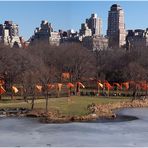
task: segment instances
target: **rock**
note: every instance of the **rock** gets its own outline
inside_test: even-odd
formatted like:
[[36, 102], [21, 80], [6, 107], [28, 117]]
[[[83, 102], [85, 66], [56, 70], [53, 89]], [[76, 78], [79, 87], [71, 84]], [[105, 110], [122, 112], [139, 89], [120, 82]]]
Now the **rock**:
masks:
[[1, 114], [0, 117], [6, 117], [6, 115], [5, 114]]
[[116, 118], [117, 117], [115, 113], [114, 115], [113, 113], [112, 118]]
[[70, 121], [75, 121], [75, 117], [73, 115], [70, 119]]
[[2, 115], [6, 115], [6, 111], [5, 113], [3, 110]]
[[15, 117], [17, 115], [12, 113], [8, 115], [11, 117]]
[[39, 117], [39, 114], [36, 112], [30, 112], [26, 114], [26, 117]]
[[4, 112], [6, 110], [4, 109], [0, 109], [0, 112]]
[[39, 120], [43, 123], [67, 123], [71, 121], [69, 118], [57, 118], [59, 117], [51, 118], [43, 117]]
[[97, 117], [97, 114], [91, 114], [92, 117]]

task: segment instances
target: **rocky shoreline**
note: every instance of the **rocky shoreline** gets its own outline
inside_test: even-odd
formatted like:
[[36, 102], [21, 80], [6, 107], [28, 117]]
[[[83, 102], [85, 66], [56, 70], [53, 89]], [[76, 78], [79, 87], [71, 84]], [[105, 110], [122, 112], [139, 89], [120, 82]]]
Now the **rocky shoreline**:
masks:
[[56, 117], [46, 116], [42, 118], [41, 119], [40, 121], [44, 123], [59, 123], [76, 122], [80, 122], [91, 121], [104, 118], [107, 119], [112, 119], [116, 118], [115, 110], [119, 109], [128, 108], [137, 108], [148, 107], [148, 100], [136, 100], [132, 101], [126, 101], [115, 103], [101, 104], [97, 104], [91, 103], [93, 104], [88, 105], [87, 110], [88, 108], [89, 113], [88, 115], [80, 116], [62, 116]]
[[21, 116], [23, 116], [21, 117], [26, 116], [26, 114], [30, 112], [30, 110], [25, 108], [4, 108], [0, 109], [0, 117], [10, 117]]
[[135, 100], [133, 101], [126, 101], [114, 103], [110, 103], [101, 105], [102, 104], [96, 104], [92, 103], [92, 104], [88, 106], [88, 109], [91, 113], [95, 113], [97, 115], [98, 119], [99, 117], [114, 118], [116, 117], [116, 115], [114, 111], [118, 109], [129, 108], [137, 108], [148, 107], [148, 100]]
[[34, 110], [32, 111], [28, 109], [24, 108], [12, 108], [0, 109], [0, 117], [32, 117], [39, 118], [39, 121], [42, 123], [61, 123], [78, 122], [82, 122], [91, 121], [104, 118], [108, 119], [112, 119], [116, 118], [116, 115], [114, 111], [118, 109], [129, 108], [137, 108], [148, 107], [148, 100], [146, 99], [144, 100], [125, 101], [121, 102], [104, 104], [97, 104], [93, 103], [89, 105], [88, 106], [87, 108], [89, 113], [87, 115], [81, 116], [68, 116], [59, 114], [57, 110], [57, 112], [50, 112], [46, 113], [42, 110]]

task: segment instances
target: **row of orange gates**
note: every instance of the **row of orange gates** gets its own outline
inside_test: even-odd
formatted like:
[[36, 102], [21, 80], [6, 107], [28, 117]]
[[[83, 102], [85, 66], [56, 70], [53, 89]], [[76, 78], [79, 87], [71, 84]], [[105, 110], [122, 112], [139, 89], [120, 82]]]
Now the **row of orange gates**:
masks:
[[[138, 82], [133, 81], [129, 81], [121, 83], [113, 83], [112, 85], [107, 81], [106, 80], [102, 82], [100, 81], [101, 80], [97, 81], [98, 90], [104, 89], [110, 91], [108, 90], [113, 90], [115, 86], [117, 88], [115, 89], [122, 90], [129, 90], [130, 88], [130, 86], [134, 86], [135, 88], [140, 89], [145, 91], [148, 90], [148, 85], [146, 81], [136, 81]], [[73, 83], [66, 83], [66, 84], [67, 89], [76, 88], [77, 88], [79, 92], [80, 90], [80, 88], [85, 88], [85, 85], [80, 82], [76, 82], [75, 84]], [[55, 83], [53, 84], [48, 84], [48, 88], [49, 90], [51, 89], [55, 89], [59, 91], [61, 91], [62, 88], [65, 84], [59, 83]], [[5, 82], [0, 80], [0, 94], [2, 94], [6, 93], [6, 91], [3, 86]], [[40, 92], [42, 92], [43, 88], [43, 87], [44, 86], [36, 84], [38, 85], [35, 85], [35, 89]], [[12, 90], [14, 93], [18, 93], [19, 91], [19, 90], [14, 84], [12, 87]]]
[[[69, 89], [73, 88], [77, 87], [78, 89], [82, 88], [86, 88], [85, 87], [81, 82], [76, 82], [75, 84], [71, 83], [66, 83], [67, 90], [68, 89], [71, 90]], [[62, 88], [65, 84], [59, 83], [56, 83], [52, 84], [48, 84], [48, 88], [49, 90], [54, 89], [60, 91], [62, 90]], [[0, 83], [0, 94], [2, 94], [6, 93], [6, 91], [3, 86], [4, 84], [5, 83]], [[38, 84], [36, 86], [35, 84], [35, 88], [38, 92], [42, 92], [43, 90], [43, 86]], [[19, 91], [18, 87], [14, 85], [13, 84], [12, 88], [11, 88], [13, 93], [17, 94]]]
[[97, 83], [98, 85], [98, 89], [100, 86], [100, 88], [109, 90], [113, 90], [115, 86], [117, 88], [115, 89], [122, 90], [130, 90], [130, 88], [132, 88], [145, 91], [148, 90], [148, 85], [146, 81], [130, 81], [119, 83], [114, 83], [111, 85], [108, 81], [104, 81], [102, 84], [101, 81], [98, 81]]

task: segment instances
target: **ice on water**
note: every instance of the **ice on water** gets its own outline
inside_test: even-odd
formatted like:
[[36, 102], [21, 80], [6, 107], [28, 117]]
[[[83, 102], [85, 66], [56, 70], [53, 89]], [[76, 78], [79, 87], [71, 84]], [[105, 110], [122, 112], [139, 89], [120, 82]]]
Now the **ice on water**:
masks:
[[0, 118], [0, 134], [1, 132], [0, 141], [0, 146], [38, 146], [89, 146], [113, 146], [111, 147], [120, 146], [148, 146], [148, 139], [147, 141], [148, 133], [148, 108], [136, 108], [134, 109], [125, 109], [119, 112], [119, 114], [124, 115], [129, 115], [138, 117], [140, 119], [136, 120], [123, 122], [116, 122], [94, 123], [77, 123], [55, 124], [42, 124], [37, 121], [37, 119], [23, 118]]

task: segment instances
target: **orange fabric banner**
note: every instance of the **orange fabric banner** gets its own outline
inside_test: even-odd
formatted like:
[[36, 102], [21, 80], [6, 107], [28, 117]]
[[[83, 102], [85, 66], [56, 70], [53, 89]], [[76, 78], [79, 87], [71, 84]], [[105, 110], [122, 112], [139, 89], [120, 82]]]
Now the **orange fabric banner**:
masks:
[[148, 84], [144, 83], [143, 83], [140, 85], [141, 89], [146, 90], [148, 90]]
[[18, 91], [19, 91], [17, 87], [13, 86], [12, 85], [12, 89], [14, 93], [18, 93]]
[[97, 82], [97, 85], [102, 88], [103, 88], [103, 84], [99, 82]]
[[40, 92], [42, 91], [42, 86], [40, 85], [36, 85], [37, 90]]
[[121, 91], [122, 89], [122, 85], [121, 85], [118, 83], [113, 83], [114, 86], [117, 86]]
[[55, 85], [51, 84], [48, 84], [48, 88], [51, 89], [55, 88]]
[[58, 86], [58, 90], [61, 91], [62, 87], [63, 84], [59, 83], [56, 85]]
[[127, 91], [129, 88], [129, 82], [125, 82], [121, 84], [121, 85], [125, 87]]
[[69, 79], [70, 78], [70, 74], [67, 72], [63, 73], [62, 72], [62, 77], [65, 79]]
[[0, 79], [0, 85], [4, 85], [5, 84], [4, 80]]
[[112, 88], [112, 87], [109, 82], [105, 81], [107, 82], [104, 82], [104, 86], [109, 90], [113, 89]]
[[74, 88], [74, 84], [70, 83], [67, 83], [67, 87], [70, 88]]
[[3, 94], [7, 91], [2, 87], [4, 86], [0, 86], [0, 94]]
[[80, 87], [85, 88], [85, 87], [81, 82], [77, 82], [77, 83]]

